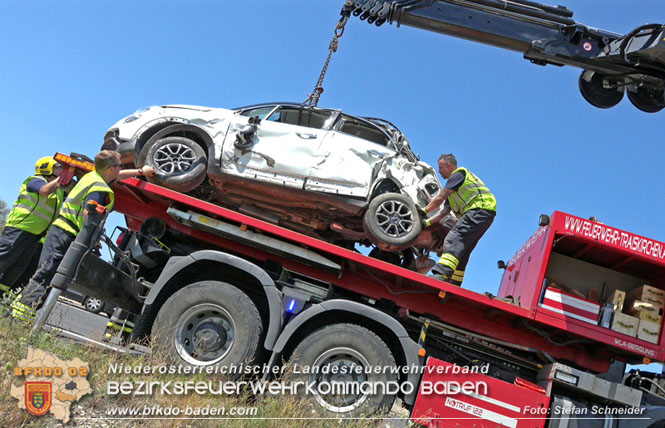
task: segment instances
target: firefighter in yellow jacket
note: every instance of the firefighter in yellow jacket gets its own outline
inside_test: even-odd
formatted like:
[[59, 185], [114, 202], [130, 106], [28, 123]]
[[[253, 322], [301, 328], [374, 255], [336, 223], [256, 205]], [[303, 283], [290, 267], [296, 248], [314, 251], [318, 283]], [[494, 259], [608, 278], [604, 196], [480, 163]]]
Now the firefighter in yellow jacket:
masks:
[[102, 150], [95, 158], [95, 170], [83, 176], [69, 194], [63, 204], [57, 217], [48, 233], [40, 256], [39, 267], [30, 280], [21, 296], [12, 303], [12, 315], [16, 318], [26, 320], [34, 318], [36, 309], [42, 305], [49, 285], [65, 253], [83, 226], [85, 215], [85, 206], [93, 201], [105, 207], [110, 211], [114, 204], [114, 193], [110, 186], [116, 181], [139, 175], [153, 176], [154, 172], [153, 168], [148, 166], [141, 169], [133, 169], [121, 170], [120, 156], [117, 152]]
[[444, 208], [434, 216], [425, 220], [424, 226], [428, 227], [437, 222], [452, 210], [458, 220], [456, 224], [447, 235], [444, 242], [444, 251], [439, 261], [432, 271], [434, 278], [460, 286], [463, 280], [467, 263], [470, 255], [478, 242], [493, 222], [497, 209], [497, 203], [495, 198], [488, 188], [475, 174], [463, 167], [457, 167], [457, 160], [453, 154], [443, 154], [438, 161], [440, 175], [447, 180], [446, 185], [430, 202], [425, 209], [425, 215], [445, 202]]
[[0, 239], [0, 294], [10, 291], [30, 259], [37, 250], [41, 239], [54, 221], [64, 198], [63, 193], [59, 186], [58, 178], [62, 170], [62, 166], [52, 157], [43, 157], [36, 162], [35, 169], [35, 174], [24, 180], [21, 186], [19, 195], [8, 217]]

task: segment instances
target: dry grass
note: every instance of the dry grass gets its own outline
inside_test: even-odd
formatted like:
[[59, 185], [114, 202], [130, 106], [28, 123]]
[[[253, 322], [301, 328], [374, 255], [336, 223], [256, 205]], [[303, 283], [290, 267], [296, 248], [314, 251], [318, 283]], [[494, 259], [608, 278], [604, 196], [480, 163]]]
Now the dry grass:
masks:
[[[157, 427], [161, 428], [182, 427], [237, 427], [241, 428], [300, 427], [314, 428], [323, 427], [358, 428], [386, 426], [386, 422], [375, 419], [347, 420], [322, 420], [300, 419], [316, 417], [313, 407], [307, 402], [292, 396], [279, 396], [251, 397], [247, 394], [239, 396], [219, 395], [163, 395], [158, 392], [152, 395], [135, 396], [107, 395], [106, 390], [108, 381], [141, 381], [220, 380], [205, 374], [189, 375], [146, 375], [109, 373], [108, 365], [117, 363], [135, 366], [141, 363], [148, 365], [165, 364], [166, 359], [158, 355], [136, 357], [73, 343], [46, 332], [30, 334], [30, 325], [8, 321], [6, 306], [0, 304], [0, 392], [0, 427], [56, 427], [62, 425], [51, 415], [36, 417], [17, 407], [17, 400], [9, 395], [11, 384], [20, 385], [24, 378], [16, 378], [13, 373], [16, 363], [26, 356], [27, 348], [32, 347], [47, 351], [67, 360], [77, 357], [90, 364], [90, 373], [87, 377], [94, 392], [71, 405], [71, 420], [67, 426], [86, 427]], [[127, 406], [142, 408], [155, 405], [199, 408], [207, 406], [215, 408], [223, 407], [227, 409], [232, 407], [251, 406], [258, 408], [255, 418], [265, 419], [164, 419], [158, 420], [112, 419], [107, 415], [110, 409]], [[399, 421], [396, 426], [406, 426], [405, 421]]]

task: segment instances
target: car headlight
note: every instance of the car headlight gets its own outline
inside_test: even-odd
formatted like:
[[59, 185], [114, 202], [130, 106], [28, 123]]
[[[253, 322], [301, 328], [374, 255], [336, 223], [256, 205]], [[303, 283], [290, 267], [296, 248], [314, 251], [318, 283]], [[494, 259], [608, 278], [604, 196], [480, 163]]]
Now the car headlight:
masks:
[[437, 179], [433, 176], [428, 174], [419, 182], [418, 187], [419, 191], [426, 201], [430, 201], [440, 190], [440, 185]]
[[439, 191], [439, 187], [438, 184], [429, 182], [431, 183], [427, 183], [424, 187], [428, 194], [432, 197], [436, 195]]

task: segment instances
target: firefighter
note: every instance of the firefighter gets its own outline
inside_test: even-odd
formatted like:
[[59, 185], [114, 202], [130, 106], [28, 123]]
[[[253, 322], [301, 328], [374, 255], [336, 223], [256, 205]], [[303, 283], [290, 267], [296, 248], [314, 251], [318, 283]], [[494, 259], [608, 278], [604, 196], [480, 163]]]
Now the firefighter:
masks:
[[52, 279], [64, 255], [83, 225], [85, 214], [85, 206], [93, 201], [103, 206], [108, 210], [112, 210], [114, 202], [114, 193], [110, 186], [116, 181], [139, 175], [153, 176], [154, 168], [148, 166], [144, 168], [121, 170], [120, 153], [103, 149], [95, 158], [95, 170], [83, 176], [71, 191], [62, 205], [58, 216], [47, 234], [40, 257], [38, 269], [29, 282], [24, 291], [12, 304], [12, 316], [18, 319], [29, 320], [35, 317], [36, 309], [42, 305]]
[[65, 196], [59, 186], [58, 178], [63, 168], [53, 157], [43, 157], [36, 162], [35, 169], [35, 174], [29, 177], [22, 183], [19, 195], [7, 219], [5, 227], [0, 238], [0, 292], [6, 293], [13, 289], [17, 279], [25, 269], [27, 260], [30, 260], [39, 247], [39, 242], [55, 219]]
[[444, 244], [444, 251], [439, 261], [432, 271], [432, 277], [448, 282], [454, 285], [461, 286], [464, 276], [465, 269], [471, 253], [480, 239], [491, 225], [496, 214], [497, 204], [495, 197], [483, 182], [475, 174], [463, 167], [457, 167], [457, 160], [453, 154], [442, 154], [438, 161], [439, 172], [447, 181], [443, 189], [430, 202], [424, 210], [424, 216], [444, 203], [444, 208], [433, 217], [424, 219], [424, 226], [428, 227], [440, 220], [452, 210], [458, 220], [446, 237]]

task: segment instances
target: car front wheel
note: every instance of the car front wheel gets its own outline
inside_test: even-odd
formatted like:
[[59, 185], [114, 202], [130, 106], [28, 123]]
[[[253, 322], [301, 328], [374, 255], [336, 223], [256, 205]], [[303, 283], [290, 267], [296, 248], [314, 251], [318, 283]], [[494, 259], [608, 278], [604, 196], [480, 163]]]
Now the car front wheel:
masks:
[[142, 149], [139, 159], [145, 159], [145, 164], [151, 166], [155, 169], [155, 176], [147, 178], [151, 182], [179, 192], [189, 192], [199, 186], [205, 180], [207, 169], [207, 157], [203, 148], [196, 142], [188, 138], [179, 136], [169, 136], [148, 142]]
[[404, 195], [397, 193], [384, 193], [371, 200], [365, 213], [363, 223], [366, 235], [373, 244], [382, 250], [392, 252], [401, 251], [409, 247], [416, 241], [422, 230], [421, 220], [414, 203]]

